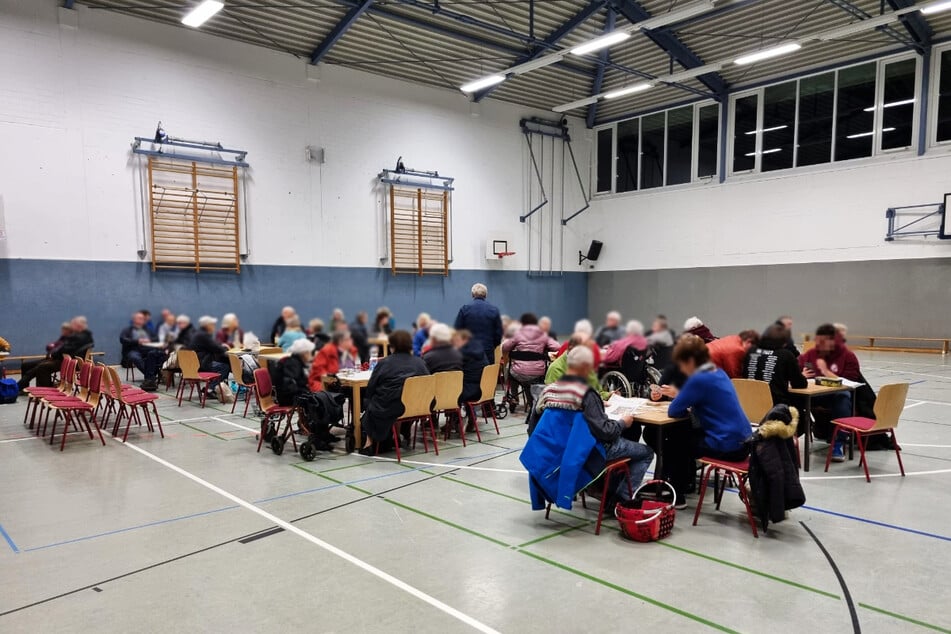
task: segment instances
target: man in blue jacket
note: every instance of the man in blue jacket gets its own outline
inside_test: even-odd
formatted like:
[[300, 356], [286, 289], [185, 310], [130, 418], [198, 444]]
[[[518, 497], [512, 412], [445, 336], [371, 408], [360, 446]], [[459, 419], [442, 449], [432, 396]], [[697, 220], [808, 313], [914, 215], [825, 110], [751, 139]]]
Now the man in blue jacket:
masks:
[[477, 283], [472, 286], [471, 293], [473, 301], [461, 307], [456, 318], [454, 326], [456, 330], [464, 329], [470, 331], [474, 340], [481, 344], [490, 363], [494, 363], [495, 348], [501, 344], [503, 332], [500, 313], [497, 307], [487, 302], [487, 287], [481, 283]]

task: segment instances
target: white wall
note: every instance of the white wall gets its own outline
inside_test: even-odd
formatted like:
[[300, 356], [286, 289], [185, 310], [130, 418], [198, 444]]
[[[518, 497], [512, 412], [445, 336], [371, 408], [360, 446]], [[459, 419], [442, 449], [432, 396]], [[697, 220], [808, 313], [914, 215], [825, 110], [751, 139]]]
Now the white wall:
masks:
[[[408, 166], [454, 176], [455, 268], [527, 268], [527, 227], [517, 221], [525, 209], [529, 184], [525, 144], [518, 128], [519, 117], [540, 113], [490, 100], [482, 104], [480, 118], [471, 117], [467, 100], [458, 91], [432, 89], [336, 67], [322, 66], [319, 84], [306, 80], [306, 63], [292, 56], [78, 5], [78, 30], [59, 26], [54, 0], [0, 0], [0, 194], [5, 212], [8, 241], [0, 244], [0, 257], [136, 261], [138, 194], [135, 163], [128, 146], [134, 136], [151, 136], [159, 119], [171, 136], [222, 142], [225, 146], [246, 149], [251, 166], [249, 195], [251, 263], [379, 267], [381, 202], [374, 177], [401, 154]], [[486, 263], [484, 242], [491, 233], [500, 231], [515, 236], [517, 256], [503, 265]], [[587, 173], [591, 136], [575, 121], [576, 149], [583, 173]], [[304, 161], [305, 145], [325, 147], [326, 163], [322, 166]], [[565, 253], [575, 252], [582, 240], [579, 222], [567, 230]]]
[[951, 243], [935, 240], [885, 243], [887, 207], [940, 202], [951, 189], [951, 157], [946, 150], [938, 150], [919, 158], [906, 155], [786, 173], [782, 175], [733, 178], [722, 184], [716, 183], [596, 199], [586, 223], [590, 236], [606, 242], [597, 270], [639, 270], [769, 264], [930, 258], [951, 256]]

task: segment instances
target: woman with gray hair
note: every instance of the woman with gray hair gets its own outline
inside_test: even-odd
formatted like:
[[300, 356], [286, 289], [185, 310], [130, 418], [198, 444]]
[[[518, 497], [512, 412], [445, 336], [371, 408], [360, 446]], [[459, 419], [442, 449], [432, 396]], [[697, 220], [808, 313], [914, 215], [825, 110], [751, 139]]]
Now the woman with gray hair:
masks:
[[217, 341], [230, 347], [240, 347], [244, 337], [243, 331], [240, 327], [238, 317], [233, 313], [226, 313], [221, 320], [221, 326], [216, 335]]

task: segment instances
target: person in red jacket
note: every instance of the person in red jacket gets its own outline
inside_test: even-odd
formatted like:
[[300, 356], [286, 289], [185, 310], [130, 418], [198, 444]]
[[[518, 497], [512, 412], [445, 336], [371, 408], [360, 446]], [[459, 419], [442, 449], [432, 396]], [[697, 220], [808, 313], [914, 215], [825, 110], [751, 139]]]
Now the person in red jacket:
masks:
[[736, 335], [731, 335], [709, 342], [707, 346], [712, 362], [726, 373], [730, 379], [743, 377], [745, 359], [750, 349], [758, 345], [759, 335], [755, 330], [745, 330]]
[[[801, 355], [798, 360], [805, 377], [812, 378], [816, 376], [837, 377], [852, 381], [862, 381], [860, 366], [857, 356], [845, 345], [843, 338], [833, 324], [823, 324], [816, 330], [814, 347]], [[833, 420], [852, 416], [853, 412], [852, 396], [850, 392], [843, 391], [826, 396], [813, 398], [813, 409], [818, 418], [826, 418]], [[841, 462], [845, 461], [844, 442], [848, 440], [848, 434], [841, 434], [834, 441], [832, 461]], [[816, 425], [817, 436], [822, 437], [822, 426]]]
[[330, 343], [325, 344], [314, 357], [309, 373], [308, 384], [311, 391], [316, 392], [324, 389], [324, 378], [330, 376], [336, 376], [341, 369], [355, 369], [357, 365], [357, 352], [353, 345], [350, 333], [344, 330], [334, 332]]

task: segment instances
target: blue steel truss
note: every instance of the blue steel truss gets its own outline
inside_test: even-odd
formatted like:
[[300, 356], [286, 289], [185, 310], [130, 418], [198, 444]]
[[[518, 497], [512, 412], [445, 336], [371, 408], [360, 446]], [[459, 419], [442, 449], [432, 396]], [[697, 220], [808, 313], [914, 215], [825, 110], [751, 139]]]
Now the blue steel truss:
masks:
[[319, 45], [315, 48], [310, 57], [311, 64], [318, 64], [336, 43], [363, 14], [373, 4], [373, 0], [362, 0], [359, 4], [353, 6], [335, 26]]
[[[598, 66], [595, 78], [593, 82], [591, 94], [595, 95], [599, 94], [602, 90], [605, 71], [605, 66], [610, 58], [609, 47], [601, 50], [599, 54], [599, 61], [601, 62]], [[586, 124], [588, 128], [592, 128], [596, 122], [598, 107], [598, 102], [596, 101], [589, 106], [586, 116]], [[607, 12], [603, 33], [607, 34], [615, 29], [616, 14], [612, 9]]]
[[[878, 28], [880, 32], [910, 48], [923, 52], [923, 48], [909, 36], [902, 33], [890, 26], [886, 25]], [[830, 4], [861, 20], [874, 17], [848, 0], [825, 0]]]
[[[913, 12], [900, 17], [901, 22], [912, 38], [920, 45], [925, 48], [930, 47], [933, 35], [933, 31], [929, 23], [920, 12]], [[893, 10], [897, 10], [909, 7], [915, 4], [914, 0], [887, 0], [888, 4]]]

